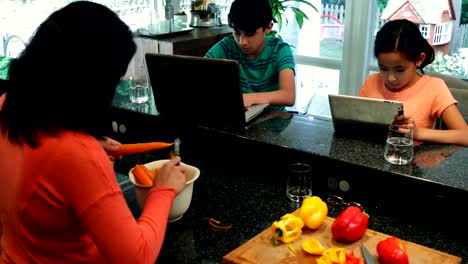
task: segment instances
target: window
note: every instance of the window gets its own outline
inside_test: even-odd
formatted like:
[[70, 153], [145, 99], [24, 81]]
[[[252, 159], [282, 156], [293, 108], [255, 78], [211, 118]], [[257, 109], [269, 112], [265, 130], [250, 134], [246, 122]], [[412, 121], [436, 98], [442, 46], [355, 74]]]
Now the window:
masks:
[[[373, 43], [375, 34], [383, 24], [382, 15], [387, 3], [400, 1], [374, 0], [306, 0], [318, 8], [319, 13], [304, 4], [287, 1], [285, 5], [299, 8], [307, 14], [309, 19], [304, 21], [303, 28], [299, 30], [294, 17], [294, 13], [289, 9], [286, 13], [288, 23], [284, 23], [280, 34], [284, 41], [292, 45], [297, 66], [296, 73], [297, 100], [295, 106], [290, 109], [317, 116], [329, 117], [327, 93], [356, 95], [370, 71], [378, 71], [373, 54]], [[421, 21], [420, 32], [434, 45], [450, 44], [450, 51], [425, 69], [437, 71], [464, 79], [468, 79], [468, 31], [464, 25], [460, 25], [460, 29], [452, 35], [452, 21], [436, 25]], [[6, 1], [0, 0], [0, 10], [7, 10], [0, 19], [0, 42], [6, 34], [17, 35], [26, 42], [36, 27], [52, 11], [72, 1], [73, 0], [44, 0]], [[158, 16], [159, 12], [152, 12], [147, 3], [156, 3], [158, 7], [163, 5], [161, 0], [93, 0], [105, 4], [117, 12], [122, 19], [135, 28]], [[223, 8], [223, 23], [226, 23], [226, 15], [232, 0], [214, 0]], [[182, 10], [187, 10], [190, 0], [179, 0]], [[441, 1], [422, 1], [423, 5], [435, 5]], [[459, 67], [455, 68], [451, 66], [454, 59]], [[28, 16], [28, 20], [20, 19]], [[0, 48], [0, 56], [4, 55]], [[454, 17], [460, 17], [458, 12]], [[16, 45], [22, 44], [16, 40]], [[1, 42], [0, 47], [5, 47]], [[16, 48], [11, 53], [17, 52]], [[461, 33], [467, 31], [466, 35]]]
[[425, 39], [428, 39], [429, 35], [429, 25], [423, 24], [422, 23], [419, 27], [422, 35]]
[[[297, 98], [296, 107], [298, 111], [314, 115], [323, 116], [329, 113], [327, 94], [334, 93], [356, 95], [367, 76], [372, 72], [378, 72], [377, 64], [373, 54], [373, 48], [374, 36], [383, 24], [382, 15], [387, 3], [392, 1], [378, 0], [346, 1], [316, 0], [311, 2], [320, 10], [318, 15], [315, 11], [307, 13], [310, 19], [304, 22], [304, 28], [299, 31], [290, 30], [284, 35], [280, 32], [284, 40], [296, 46], [295, 55], [297, 65]], [[437, 61], [426, 67], [427, 71], [438, 71], [464, 79], [468, 78], [467, 70], [468, 66], [468, 43], [463, 39], [468, 39], [468, 35], [464, 38], [462, 33], [466, 29], [460, 25], [460, 34], [453, 35], [460, 35], [460, 41], [451, 40], [452, 36], [452, 21], [448, 22], [440, 25], [437, 38], [433, 24], [420, 23], [420, 30], [423, 36], [429, 41], [436, 37], [438, 41], [433, 44], [450, 42], [450, 52], [440, 59], [450, 61], [455, 58], [459, 67], [455, 68], [446, 66], [452, 64], [441, 61]], [[342, 7], [337, 7], [329, 2], [343, 4], [343, 16], [338, 17], [343, 24], [344, 34], [342, 40], [321, 39], [320, 28], [313, 26], [327, 23], [317, 17], [329, 14], [334, 15]], [[423, 5], [438, 3], [424, 2]], [[289, 21], [295, 20], [291, 15]]]
[[[50, 13], [76, 0], [34, 0], [10, 1], [0, 0], [0, 10], [2, 10], [0, 18], [0, 52], [0, 56], [5, 56], [16, 57], [32, 35], [41, 22], [45, 20]], [[105, 5], [115, 11], [120, 17], [124, 21], [133, 29], [149, 24], [154, 17], [160, 16], [151, 10], [149, 4], [152, 0], [91, 0]], [[160, 0], [153, 3], [163, 6], [163, 2]]]
[[[280, 32], [284, 40], [295, 47], [293, 51], [297, 65], [296, 74], [297, 100], [293, 110], [322, 118], [331, 118], [328, 103], [328, 94], [356, 94], [367, 76], [366, 70], [369, 61], [365, 59], [370, 57], [372, 48], [371, 43], [371, 38], [373, 31], [373, 26], [376, 21], [376, 16], [371, 14], [375, 8], [374, 0], [348, 1], [324, 1], [313, 0], [309, 1], [316, 6], [319, 12], [307, 9], [303, 3], [296, 6], [307, 13], [310, 20], [305, 20], [303, 28], [297, 31], [297, 25], [288, 25], [287, 29]], [[292, 13], [288, 19], [289, 23], [294, 22], [294, 17]]]
[[433, 45], [439, 45], [444, 44], [449, 42], [451, 38], [452, 24], [453, 23], [445, 23], [437, 25], [436, 24], [434, 31]]

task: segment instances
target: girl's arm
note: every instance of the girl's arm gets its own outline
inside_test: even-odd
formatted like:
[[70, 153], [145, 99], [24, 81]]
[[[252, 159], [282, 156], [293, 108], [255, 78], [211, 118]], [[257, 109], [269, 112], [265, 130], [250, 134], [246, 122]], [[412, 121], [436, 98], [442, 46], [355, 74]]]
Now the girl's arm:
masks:
[[455, 104], [453, 104], [446, 108], [442, 114], [441, 117], [442, 120], [447, 127], [447, 129], [445, 130], [422, 128], [415, 128], [414, 133], [414, 139], [417, 140], [437, 143], [450, 144], [455, 144], [459, 145], [468, 146], [468, 126], [466, 122]]

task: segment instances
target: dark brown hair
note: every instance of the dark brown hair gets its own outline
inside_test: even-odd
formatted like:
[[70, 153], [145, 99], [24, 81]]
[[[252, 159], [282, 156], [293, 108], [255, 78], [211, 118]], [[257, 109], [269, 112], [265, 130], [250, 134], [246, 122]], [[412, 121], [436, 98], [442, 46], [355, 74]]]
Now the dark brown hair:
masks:
[[422, 63], [418, 68], [423, 72], [423, 68], [433, 62], [435, 55], [434, 49], [431, 46], [422, 35], [417, 25], [406, 19], [402, 19], [398, 20], [394, 20], [386, 22], [376, 35], [374, 47], [374, 54], [376, 58], [380, 53], [399, 52], [404, 54], [407, 59], [411, 61], [417, 61], [421, 53], [425, 53], [426, 57]]
[[11, 61], [8, 74], [7, 97], [0, 115], [1, 132], [8, 135], [9, 140], [17, 144], [25, 143], [34, 147], [38, 145], [38, 133], [50, 135], [62, 130], [82, 131], [97, 137], [102, 136], [105, 122], [117, 85], [136, 49], [131, 30], [113, 11], [102, 5], [85, 1], [78, 1], [70, 4], [51, 14], [38, 28], [23, 52], [15, 59]]

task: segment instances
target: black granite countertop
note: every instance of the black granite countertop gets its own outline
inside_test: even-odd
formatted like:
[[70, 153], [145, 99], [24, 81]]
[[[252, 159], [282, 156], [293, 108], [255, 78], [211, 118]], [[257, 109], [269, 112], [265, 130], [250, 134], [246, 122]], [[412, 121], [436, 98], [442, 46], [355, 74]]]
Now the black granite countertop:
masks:
[[[335, 135], [331, 120], [318, 119], [313, 117], [281, 112], [272, 110], [245, 131], [223, 131], [206, 128], [210, 130], [231, 136], [281, 147], [286, 149], [308, 153], [337, 161], [373, 169], [387, 173], [410, 177], [433, 182], [464, 191], [468, 191], [468, 148], [451, 145], [423, 144], [415, 148], [415, 158], [411, 164], [403, 166], [389, 164], [383, 157], [385, 142], [379, 142], [360, 140], [354, 140]], [[122, 81], [119, 85], [113, 103], [117, 107], [156, 116], [158, 115], [152, 92], [148, 103], [139, 105], [130, 103], [128, 99], [128, 82]]]
[[[298, 206], [287, 199], [285, 193], [285, 184], [280, 175], [272, 175], [268, 169], [263, 173], [248, 167], [244, 168], [240, 165], [235, 169], [226, 164], [218, 164], [219, 166], [204, 167], [198, 161], [185, 161], [200, 168], [201, 175], [194, 185], [192, 201], [189, 209], [181, 220], [168, 224], [165, 240], [157, 263], [221, 263], [224, 256], [262, 231], [270, 227], [271, 223], [286, 213], [294, 211]], [[361, 203], [370, 215], [369, 228], [438, 250], [462, 257], [466, 263], [468, 259], [468, 242], [463, 234], [466, 230], [465, 226], [451, 226], [452, 221], [440, 221], [442, 211], [427, 204], [419, 208], [411, 204], [403, 204], [379, 208], [372, 206], [371, 200], [375, 197], [369, 197], [353, 201]], [[134, 192], [124, 173], [137, 161], [145, 162], [160, 158], [153, 155], [147, 155], [123, 159], [116, 167], [121, 184], [130, 207], [137, 218], [140, 212], [136, 204]], [[215, 231], [210, 228], [208, 221], [210, 217], [221, 220], [227, 224], [232, 224], [233, 228], [227, 231]], [[329, 204], [329, 216], [336, 217], [341, 209], [337, 207]], [[314, 194], [326, 199], [326, 192], [314, 189]], [[407, 212], [411, 210], [415, 210], [412, 214]], [[453, 222], [454, 225], [461, 224]]]
[[329, 158], [334, 160], [366, 167], [381, 171], [430, 181], [462, 190], [468, 191], [468, 148], [453, 145], [431, 144], [423, 144], [415, 147], [415, 157], [411, 164], [402, 166], [389, 164], [383, 157], [385, 142], [379, 142], [349, 139], [335, 135], [332, 123], [327, 120], [316, 119], [312, 117], [272, 111], [268, 120], [259, 123], [244, 131], [236, 132], [228, 132], [240, 137], [309, 153]]
[[[201, 127], [194, 130], [184, 131], [173, 129], [152, 113], [141, 114], [119, 103], [119, 107], [131, 110], [116, 109], [113, 120], [126, 126], [126, 134], [116, 133], [109, 135], [123, 142], [130, 142], [154, 140], [169, 140], [179, 136], [183, 143], [182, 153], [183, 161], [201, 169], [201, 177], [195, 182], [192, 204], [182, 219], [169, 224], [165, 240], [158, 263], [221, 263], [222, 257], [268, 227], [283, 214], [294, 211], [298, 205], [291, 204], [285, 195], [286, 167], [292, 160], [310, 163], [314, 174], [313, 192], [324, 199], [332, 194], [361, 203], [371, 216], [368, 228], [461, 257], [464, 263], [468, 263], [467, 223], [468, 197], [468, 149], [456, 146], [425, 144], [415, 148], [415, 159], [412, 164], [404, 166], [389, 165], [383, 158], [384, 145], [365, 141], [337, 137], [330, 122], [303, 116], [272, 112], [246, 131], [224, 131]], [[115, 169], [128, 203], [137, 218], [139, 214], [132, 187], [129, 183], [126, 174], [133, 165], [163, 158], [168, 155], [154, 152], [127, 157], [116, 163]], [[211, 230], [207, 222], [211, 216], [233, 225], [233, 229], [223, 232]], [[330, 206], [329, 216], [336, 217], [340, 209]], [[340, 187], [343, 181], [347, 182], [348, 190], [344, 192]]]

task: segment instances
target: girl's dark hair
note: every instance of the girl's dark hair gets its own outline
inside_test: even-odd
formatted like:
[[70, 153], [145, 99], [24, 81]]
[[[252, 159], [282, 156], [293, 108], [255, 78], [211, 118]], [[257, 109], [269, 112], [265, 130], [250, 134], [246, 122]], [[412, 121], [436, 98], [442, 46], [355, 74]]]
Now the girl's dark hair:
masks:
[[272, 9], [269, 0], [236, 0], [232, 2], [229, 14], [228, 15], [228, 23], [230, 27], [237, 31], [243, 31], [249, 33], [254, 33], [257, 29], [261, 27], [265, 30], [268, 26], [274, 19], [272, 13]]
[[425, 53], [426, 57], [422, 63], [418, 68], [424, 73], [423, 68], [433, 62], [435, 55], [434, 49], [431, 46], [422, 35], [417, 25], [406, 19], [402, 19], [398, 20], [393, 20], [384, 24], [377, 34], [375, 39], [374, 52], [376, 58], [380, 53], [399, 52], [405, 55], [408, 60], [413, 61], [417, 61], [421, 53]]
[[131, 30], [113, 11], [102, 5], [85, 1], [78, 1], [70, 4], [51, 14], [38, 28], [23, 52], [15, 59], [11, 61], [8, 74], [7, 97], [0, 115], [1, 132], [8, 135], [9, 140], [17, 144], [25, 143], [35, 148], [39, 143], [38, 134], [52, 135], [62, 130], [82, 131], [96, 137], [103, 136], [107, 118], [115, 91], [121, 77], [126, 71], [128, 64], [136, 50]]

